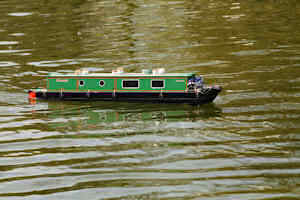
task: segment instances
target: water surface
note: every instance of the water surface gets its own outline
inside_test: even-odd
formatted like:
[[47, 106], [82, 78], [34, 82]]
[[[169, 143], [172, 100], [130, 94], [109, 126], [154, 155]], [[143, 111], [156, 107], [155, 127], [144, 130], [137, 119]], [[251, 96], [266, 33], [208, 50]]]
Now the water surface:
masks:
[[[93, 199], [212, 199], [216, 200], [237, 199], [299, 199], [300, 149], [300, 39], [300, 8], [297, 1], [257, 0], [236, 1], [204, 0], [191, 1], [185, 0], [155, 1], [131, 0], [124, 1], [68, 0], [61, 1], [15, 0], [1, 0], [0, 8], [0, 199], [14, 200]], [[68, 73], [80, 68], [88, 69], [93, 72], [108, 72], [120, 66], [129, 72], [137, 72], [145, 68], [165, 67], [167, 72], [186, 72], [193, 71], [204, 76], [206, 83], [222, 85], [225, 89], [213, 104], [201, 106], [135, 103], [38, 101], [32, 105], [27, 99], [26, 89], [45, 86], [45, 76], [50, 72]]]

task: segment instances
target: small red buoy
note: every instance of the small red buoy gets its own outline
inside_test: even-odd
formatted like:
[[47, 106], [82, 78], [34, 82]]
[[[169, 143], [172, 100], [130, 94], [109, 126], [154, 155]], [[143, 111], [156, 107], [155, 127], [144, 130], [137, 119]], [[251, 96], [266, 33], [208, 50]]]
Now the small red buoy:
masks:
[[35, 99], [36, 97], [36, 93], [32, 91], [30, 91], [29, 94], [28, 98], [31, 99]]

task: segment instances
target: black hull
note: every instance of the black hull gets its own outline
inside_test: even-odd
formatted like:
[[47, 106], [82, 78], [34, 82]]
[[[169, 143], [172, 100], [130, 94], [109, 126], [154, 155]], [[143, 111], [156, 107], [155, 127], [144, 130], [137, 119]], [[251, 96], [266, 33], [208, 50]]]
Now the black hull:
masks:
[[213, 102], [213, 101], [221, 91], [221, 87], [212, 87], [204, 89], [200, 92], [192, 92], [178, 93], [170, 92], [166, 93], [136, 92], [114, 92], [116, 93], [108, 92], [69, 92], [65, 91], [61, 92], [43, 91], [37, 90], [31, 90], [28, 92], [34, 92], [36, 97], [36, 98], [50, 100], [55, 100], [78, 101], [118, 101], [149, 102], [172, 103], [180, 103], [199, 104], [203, 104]]

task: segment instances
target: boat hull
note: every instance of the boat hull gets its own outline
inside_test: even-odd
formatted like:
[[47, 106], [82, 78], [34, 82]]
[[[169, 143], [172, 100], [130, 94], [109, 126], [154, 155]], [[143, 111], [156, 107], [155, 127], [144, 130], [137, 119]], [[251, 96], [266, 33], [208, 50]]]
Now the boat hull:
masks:
[[85, 92], [71, 91], [51, 91], [38, 89], [34, 89], [27, 91], [30, 93], [35, 93], [35, 97], [39, 99], [54, 100], [79, 101], [123, 101], [146, 102], [174, 103], [203, 104], [213, 102], [222, 89], [218, 86], [215, 86], [202, 89], [197, 91], [179, 92], [109, 92], [89, 91]]

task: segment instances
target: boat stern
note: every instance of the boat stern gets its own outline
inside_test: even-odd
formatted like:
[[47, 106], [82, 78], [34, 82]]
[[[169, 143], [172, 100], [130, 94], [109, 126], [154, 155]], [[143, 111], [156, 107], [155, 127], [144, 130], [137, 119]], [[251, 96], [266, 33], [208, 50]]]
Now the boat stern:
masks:
[[35, 89], [30, 89], [27, 91], [28, 95], [28, 99], [32, 99], [41, 98], [44, 96], [45, 96], [45, 95], [47, 91], [47, 89], [43, 88], [33, 88]]

